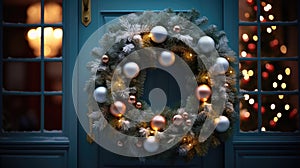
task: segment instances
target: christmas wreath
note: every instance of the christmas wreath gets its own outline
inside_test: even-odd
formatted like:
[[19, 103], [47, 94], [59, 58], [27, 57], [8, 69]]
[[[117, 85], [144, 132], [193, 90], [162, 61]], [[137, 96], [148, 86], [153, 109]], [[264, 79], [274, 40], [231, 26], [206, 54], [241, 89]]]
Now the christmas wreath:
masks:
[[[227, 45], [228, 41], [224, 31], [219, 31], [215, 25], [206, 26], [208, 19], [200, 16], [198, 12], [194, 10], [182, 13], [177, 13], [170, 10], [159, 12], [148, 11], [138, 14], [131, 14], [118, 18], [117, 23], [112, 24], [99, 40], [99, 46], [94, 48], [91, 52], [95, 59], [87, 64], [92, 76], [87, 82], [86, 89], [89, 98], [88, 103], [89, 110], [88, 115], [90, 122], [90, 135], [94, 141], [104, 143], [115, 152], [121, 149], [127, 153], [121, 155], [140, 157], [158, 154], [168, 156], [166, 152], [172, 155], [179, 155], [191, 159], [196, 154], [202, 156], [206, 154], [210, 147], [215, 147], [228, 138], [232, 132], [235, 115], [234, 105], [237, 101], [235, 88], [236, 80], [236, 75], [234, 71], [235, 59], [235, 54]], [[177, 64], [181, 65], [185, 63], [194, 76], [190, 77], [180, 74], [184, 81], [187, 88], [192, 89], [192, 94], [185, 96], [181, 107], [165, 107], [159, 113], [152, 108], [143, 99], [144, 83], [147, 76], [147, 68], [160, 68], [167, 71]], [[194, 81], [196, 82], [196, 86], [188, 84]], [[106, 129], [111, 130], [104, 133]], [[202, 31], [202, 27], [207, 27]]]

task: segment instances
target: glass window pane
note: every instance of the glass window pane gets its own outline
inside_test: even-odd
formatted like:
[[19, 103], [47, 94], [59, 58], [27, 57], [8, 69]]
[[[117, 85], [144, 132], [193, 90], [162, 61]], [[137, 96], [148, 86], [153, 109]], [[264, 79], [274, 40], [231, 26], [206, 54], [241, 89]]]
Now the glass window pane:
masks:
[[240, 131], [243, 132], [253, 131], [257, 131], [258, 125], [258, 110], [257, 96], [255, 95], [244, 94], [243, 96], [244, 96], [240, 101]]
[[255, 26], [240, 26], [239, 29], [239, 37], [240, 41], [239, 46], [239, 51], [240, 57], [246, 58], [245, 57], [249, 58], [253, 57], [257, 57], [257, 43], [258, 39], [257, 32], [257, 27]]
[[239, 15], [240, 21], [246, 21], [251, 22], [256, 21], [257, 15], [257, 7], [256, 0], [241, 0], [237, 1], [239, 2]]
[[297, 90], [298, 88], [298, 76], [299, 78], [298, 69], [298, 62], [296, 61], [264, 61], [261, 68], [262, 70], [262, 90], [267, 91], [275, 91], [284, 90], [282, 91]]
[[14, 96], [3, 96], [3, 111], [2, 115], [3, 119], [3, 130], [6, 131], [39, 131], [40, 129], [40, 96], [20, 96], [16, 95]]
[[264, 57], [293, 57], [298, 56], [298, 30], [296, 26], [276, 26], [272, 25], [274, 26], [262, 26], [261, 31], [261, 36], [262, 40], [261, 41], [261, 56]]
[[40, 82], [41, 76], [40, 67], [40, 63], [35, 63], [15, 62], [6, 62], [4, 63], [3, 64], [3, 86], [5, 90], [14, 91], [40, 91], [41, 86]]
[[58, 130], [62, 130], [62, 96], [45, 96], [45, 112], [44, 116], [45, 126], [45, 130], [50, 131]]
[[[28, 13], [31, 13], [36, 18], [40, 18], [40, 8], [39, 10], [35, 8], [30, 8], [28, 7], [41, 1], [37, 0], [3, 0], [3, 19], [5, 22], [18, 23], [28, 23], [29, 19], [28, 17]], [[40, 21], [36, 22], [39, 23]]]
[[296, 21], [297, 19], [297, 0], [263, 0], [265, 1], [261, 1], [261, 16], [265, 18], [265, 21]]
[[61, 23], [62, 21], [62, 0], [45, 0], [44, 12], [44, 22], [49, 24], [54, 23]]
[[265, 106], [265, 110], [262, 114], [262, 131], [279, 131], [284, 132], [291, 131], [295, 131], [299, 129], [298, 99], [298, 95], [263, 95], [262, 98], [262, 102]]
[[34, 53], [35, 53], [31, 46], [34, 45], [30, 43], [29, 39], [34, 36], [38, 42], [39, 40], [40, 42], [40, 33], [38, 34], [39, 33], [32, 34], [32, 31], [30, 32], [31, 29], [34, 29], [32, 28], [12, 27], [4, 27], [3, 30], [3, 42], [4, 40], [3, 47], [3, 58], [32, 58], [36, 57]]
[[62, 63], [60, 62], [46, 62], [45, 65], [45, 90], [48, 91], [61, 91], [62, 89]]
[[258, 87], [257, 82], [258, 78], [257, 73], [257, 61], [241, 61], [240, 64], [240, 71], [242, 75], [241, 79], [240, 80], [240, 88], [243, 90], [252, 91], [256, 91]]
[[63, 31], [62, 27], [47, 27], [45, 28], [44, 29], [44, 56], [47, 58], [58, 57], [62, 57], [62, 45]]

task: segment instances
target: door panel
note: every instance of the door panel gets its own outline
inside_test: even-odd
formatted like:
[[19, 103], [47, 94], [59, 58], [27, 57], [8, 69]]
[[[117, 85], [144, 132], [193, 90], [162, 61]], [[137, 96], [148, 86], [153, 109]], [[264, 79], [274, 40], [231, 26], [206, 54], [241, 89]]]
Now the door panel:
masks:
[[[145, 10], [152, 10], [157, 11], [170, 8], [176, 11], [185, 11], [195, 9], [199, 11], [202, 16], [208, 17], [209, 21], [208, 25], [213, 24], [217, 25], [219, 29], [223, 29], [223, 2], [218, 0], [212, 0], [208, 2], [204, 0], [191, 0], [187, 1], [179, 0], [146, 0], [142, 1], [138, 0], [112, 0], [110, 1], [102, 0], [100, 1], [92, 1], [92, 22], [86, 27], [81, 24], [79, 26], [79, 46], [81, 47], [85, 41], [95, 30], [111, 20], [125, 14], [136, 12], [141, 12]], [[78, 147], [79, 153], [79, 167], [139, 167], [143, 166], [156, 167], [168, 167], [173, 164], [173, 167], [224, 167], [224, 144], [215, 149], [211, 149], [205, 157], [197, 157], [188, 163], [179, 158], [181, 157], [170, 159], [171, 160], [152, 159], [146, 158], [146, 161], [141, 161], [137, 158], [131, 158], [117, 155], [106, 150], [94, 143], [90, 145], [86, 140], [86, 134], [80, 125], [79, 132], [79, 149]], [[168, 97], [168, 105], [175, 105], [174, 103], [179, 98], [178, 94], [174, 94], [174, 90], [178, 89], [176, 85], [171, 84], [173, 79], [169, 76], [158, 71], [153, 71], [148, 73], [147, 80], [145, 87], [144, 95], [147, 95], [152, 88], [159, 87], [163, 89]], [[153, 82], [155, 77], [155, 81], [163, 81], [159, 79], [167, 81], [162, 83]]]

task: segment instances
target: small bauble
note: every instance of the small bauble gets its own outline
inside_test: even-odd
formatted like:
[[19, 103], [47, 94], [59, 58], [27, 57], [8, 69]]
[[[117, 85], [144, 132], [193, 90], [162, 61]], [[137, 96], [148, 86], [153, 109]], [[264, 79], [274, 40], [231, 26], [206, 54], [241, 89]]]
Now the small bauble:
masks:
[[136, 96], [132, 95], [130, 95], [128, 99], [128, 103], [134, 104], [136, 101]]
[[187, 112], [183, 112], [182, 115], [182, 116], [184, 119], [188, 119], [189, 118], [189, 114]]
[[101, 59], [102, 62], [104, 63], [108, 63], [109, 61], [109, 57], [107, 55], [103, 55]]
[[126, 110], [126, 106], [123, 102], [119, 101], [114, 102], [112, 105], [111, 103], [110, 109], [110, 113], [116, 117], [120, 117], [124, 114]]
[[181, 30], [180, 26], [176, 25], [173, 27], [173, 31], [177, 33], [179, 33]]
[[137, 102], [136, 104], [136, 108], [139, 109], [143, 108], [142, 107], [142, 103], [141, 102]]
[[143, 145], [144, 149], [148, 152], [156, 152], [159, 148], [159, 143], [154, 136], [150, 136], [144, 141]]
[[159, 60], [158, 60], [161, 65], [166, 66], [172, 66], [170, 65], [174, 64], [175, 60], [175, 54], [172, 52], [167, 51], [163, 51], [160, 55]]
[[154, 130], [160, 130], [164, 128], [166, 123], [166, 121], [164, 117], [160, 115], [157, 115], [153, 117], [151, 121], [151, 128]]
[[117, 146], [122, 147], [124, 146], [122, 145], [124, 145], [122, 141], [118, 141], [117, 144]]
[[215, 119], [215, 124], [217, 124], [216, 129], [216, 131], [220, 132], [224, 132], [227, 131], [228, 127], [229, 129], [230, 123], [229, 119], [225, 116], [220, 116], [220, 117]]
[[151, 37], [150, 35], [151, 40], [155, 42], [156, 43], [161, 43], [165, 41], [168, 35], [168, 33], [166, 29], [164, 27], [160, 26], [155, 26], [150, 32]]
[[215, 48], [215, 43], [213, 39], [211, 37], [207, 36], [203, 36], [199, 39], [198, 44], [199, 47], [203, 53], [208, 53], [214, 50]]
[[198, 86], [196, 90], [196, 95], [197, 99], [201, 101], [206, 102], [211, 95], [211, 91], [210, 87], [204, 84], [203, 84], [199, 86]]
[[129, 78], [133, 78], [137, 76], [140, 70], [139, 66], [134, 62], [129, 62], [125, 64], [123, 68], [123, 71], [126, 77]]
[[184, 121], [183, 117], [180, 115], [175, 115], [173, 118], [173, 124], [177, 126], [181, 125]]
[[192, 121], [189, 119], [185, 121], [187, 126], [191, 126], [192, 125]]
[[101, 87], [96, 88], [94, 91], [93, 95], [95, 100], [100, 103], [104, 103], [107, 99], [107, 90], [106, 88], [101, 86]]
[[229, 63], [226, 59], [222, 57], [218, 57], [215, 64], [214, 71], [219, 74], [225, 74], [227, 71], [229, 67]]

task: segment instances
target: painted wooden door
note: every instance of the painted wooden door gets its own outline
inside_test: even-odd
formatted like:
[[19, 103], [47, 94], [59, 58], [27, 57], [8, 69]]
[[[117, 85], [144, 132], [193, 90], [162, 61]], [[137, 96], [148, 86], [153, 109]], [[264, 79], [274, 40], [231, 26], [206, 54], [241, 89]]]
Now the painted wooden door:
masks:
[[[95, 30], [111, 20], [119, 16], [135, 12], [140, 12], [146, 10], [153, 10], [157, 11], [166, 9], [167, 7], [177, 11], [186, 11], [192, 9], [199, 10], [201, 15], [208, 17], [209, 21], [209, 24], [213, 24], [217, 25], [219, 29], [224, 29], [224, 17], [225, 13], [223, 1], [217, 0], [210, 0], [209, 2], [205, 0], [191, 0], [187, 1], [179, 0], [142, 0], [144, 1], [136, 0], [113, 0], [109, 1], [104, 0], [92, 1], [92, 13], [91, 22], [87, 27], [82, 24], [79, 24], [79, 48], [83, 45], [87, 39]], [[87, 133], [79, 125], [78, 142], [78, 167], [139, 167], [143, 166], [152, 167], [224, 167], [225, 161], [224, 153], [225, 147], [222, 145], [215, 149], [211, 149], [207, 156], [203, 157], [198, 157], [187, 163], [182, 160], [160, 160], [148, 159], [144, 162], [140, 162], [138, 158], [130, 158], [114, 154], [102, 148], [95, 143], [89, 144], [86, 140]], [[151, 81], [151, 78], [162, 79], [168, 79], [159, 86], [164, 90], [168, 97], [167, 99], [176, 100], [177, 95], [172, 95], [172, 89], [176, 89], [176, 86], [171, 84], [173, 80], [167, 75], [156, 71], [147, 76]], [[158, 87], [152, 85], [151, 83], [152, 82], [146, 84], [146, 95], [152, 87]], [[172, 104], [171, 100], [168, 104]]]

